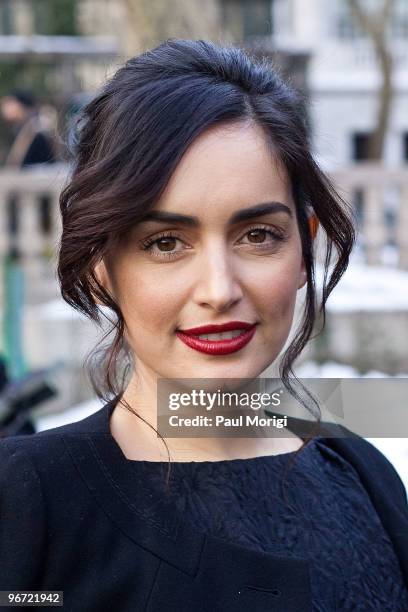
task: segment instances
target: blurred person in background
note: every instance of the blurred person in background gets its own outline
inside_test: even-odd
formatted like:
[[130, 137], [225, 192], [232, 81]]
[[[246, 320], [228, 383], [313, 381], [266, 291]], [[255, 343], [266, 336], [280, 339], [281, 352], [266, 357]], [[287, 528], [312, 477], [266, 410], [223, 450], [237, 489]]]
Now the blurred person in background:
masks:
[[[52, 135], [54, 123], [54, 110], [52, 106], [43, 106], [39, 108], [35, 96], [30, 90], [17, 89], [0, 99], [0, 114], [2, 118], [10, 127], [14, 135], [14, 139], [4, 161], [4, 169], [20, 169], [53, 164], [58, 161], [57, 144]], [[14, 237], [18, 232], [18, 194], [11, 192], [7, 199], [9, 236]], [[40, 211], [43, 227], [48, 229], [49, 225], [51, 203], [48, 194], [39, 196]], [[13, 238], [10, 251], [14, 253]]]
[[3, 119], [11, 128], [15, 136], [5, 160], [5, 167], [22, 167], [46, 163], [54, 163], [56, 159], [55, 147], [51, 136], [39, 113], [34, 95], [29, 90], [15, 90], [0, 99], [0, 112]]

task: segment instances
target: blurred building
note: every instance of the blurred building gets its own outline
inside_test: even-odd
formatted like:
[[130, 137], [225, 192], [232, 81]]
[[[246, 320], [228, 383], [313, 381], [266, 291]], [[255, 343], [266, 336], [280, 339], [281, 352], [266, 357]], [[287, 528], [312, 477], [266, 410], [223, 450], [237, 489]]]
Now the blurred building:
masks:
[[[0, 0], [0, 65], [3, 69], [0, 78], [0, 88], [3, 94], [8, 82], [12, 87], [15, 80], [19, 80], [47, 96], [63, 98], [80, 91], [96, 88], [106, 76], [107, 66], [116, 60], [119, 55], [118, 36], [104, 36], [101, 31], [89, 35], [82, 28], [81, 7], [87, 3], [80, 0], [4, 0]], [[107, 21], [114, 26], [115, 21], [112, 14]]]
[[[307, 0], [273, 0], [273, 40], [276, 48], [299, 48], [310, 55], [307, 79], [311, 97], [311, 113], [316, 154], [321, 162], [329, 169], [341, 168], [355, 161], [364, 161], [367, 138], [374, 128], [378, 104], [378, 93], [381, 87], [381, 75], [374, 47], [371, 41], [360, 32], [350, 11], [347, 0]], [[387, 166], [397, 166], [408, 162], [408, 2], [404, 0], [394, 0], [393, 13], [386, 30], [387, 43], [393, 58], [393, 81], [394, 93], [389, 128], [385, 139], [384, 161]], [[367, 11], [378, 9], [381, 4], [378, 0], [360, 0], [361, 6]]]
[[[196, 10], [197, 20], [186, 21], [192, 37], [210, 36], [214, 39], [235, 41], [275, 55], [296, 85], [309, 88], [312, 103], [310, 108], [316, 153], [321, 161], [329, 168], [342, 167], [350, 162], [364, 160], [367, 138], [374, 126], [378, 103], [377, 94], [381, 86], [381, 74], [372, 42], [361, 33], [350, 11], [348, 0], [224, 0], [181, 0], [178, 4], [192, 15]], [[55, 80], [59, 92], [93, 90], [120, 61], [143, 46], [148, 19], [141, 18], [149, 5], [161, 8], [169, 20], [167, 25], [157, 18], [158, 38], [186, 34], [181, 25], [171, 21], [170, 3], [159, 0], [146, 1], [110, 0], [0, 0], [0, 62], [12, 58], [22, 62], [29, 55], [50, 64], [48, 80]], [[384, 158], [386, 165], [397, 165], [408, 160], [408, 1], [394, 0], [392, 17], [387, 27], [387, 39], [394, 61], [393, 75], [394, 93], [391, 120], [385, 143]], [[358, 0], [364, 10], [378, 9], [382, 3], [378, 0]], [[48, 15], [50, 7], [54, 6], [53, 19]], [[143, 7], [133, 11], [130, 7]]]

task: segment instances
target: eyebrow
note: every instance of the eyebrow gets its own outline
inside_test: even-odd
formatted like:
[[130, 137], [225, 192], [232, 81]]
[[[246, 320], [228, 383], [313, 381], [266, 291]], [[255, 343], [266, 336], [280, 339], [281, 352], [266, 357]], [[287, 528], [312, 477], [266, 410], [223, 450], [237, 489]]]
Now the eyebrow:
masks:
[[[258, 204], [254, 206], [237, 211], [232, 215], [228, 221], [228, 225], [230, 225], [262, 216], [268, 214], [282, 212], [286, 213], [291, 217], [293, 216], [292, 211], [288, 205], [274, 201]], [[165, 211], [152, 211], [143, 216], [139, 223], [151, 221], [158, 222], [167, 222], [176, 223], [195, 228], [200, 226], [200, 222], [197, 216], [191, 216]]]

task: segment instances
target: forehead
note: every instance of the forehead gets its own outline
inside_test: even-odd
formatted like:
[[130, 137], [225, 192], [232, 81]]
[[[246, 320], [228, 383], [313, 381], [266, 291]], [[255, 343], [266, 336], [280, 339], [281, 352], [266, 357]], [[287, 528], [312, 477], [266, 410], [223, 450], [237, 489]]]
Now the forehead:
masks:
[[245, 122], [212, 127], [199, 136], [191, 145], [179, 163], [155, 209], [196, 215], [202, 217], [228, 217], [234, 210], [269, 201], [283, 202], [294, 209], [288, 176], [284, 166], [274, 154], [263, 129], [254, 123]]

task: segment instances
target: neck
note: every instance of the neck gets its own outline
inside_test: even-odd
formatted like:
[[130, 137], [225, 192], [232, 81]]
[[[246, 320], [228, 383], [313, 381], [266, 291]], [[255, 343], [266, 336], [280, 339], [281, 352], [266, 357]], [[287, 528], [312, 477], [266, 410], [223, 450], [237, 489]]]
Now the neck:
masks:
[[[145, 375], [133, 375], [126, 389], [112, 414], [110, 422], [111, 433], [127, 458], [131, 460], [168, 461], [168, 455], [166, 447], [161, 438], [157, 436], [157, 378], [146, 371]], [[261, 432], [257, 437], [230, 437], [164, 438], [170, 455], [170, 460], [179, 462], [188, 461], [222, 460], [229, 459], [248, 458], [266, 455], [273, 455], [295, 451], [302, 445], [302, 439], [284, 428], [276, 431], [275, 437], [263, 437]], [[126, 402], [131, 407], [133, 414], [126, 406]], [[240, 416], [238, 411], [235, 416]]]

